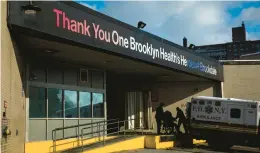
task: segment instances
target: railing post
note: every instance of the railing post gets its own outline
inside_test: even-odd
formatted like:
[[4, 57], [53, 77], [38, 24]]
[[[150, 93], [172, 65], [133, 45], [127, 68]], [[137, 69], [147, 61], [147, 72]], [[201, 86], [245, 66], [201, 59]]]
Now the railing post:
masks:
[[98, 128], [97, 126], [98, 130], [98, 139], [100, 142], [100, 123], [97, 123], [98, 125], [97, 124]]
[[54, 142], [53, 151], [56, 152], [56, 130], [54, 130]]
[[78, 147], [79, 145], [79, 135], [78, 126], [76, 129], [77, 142]]
[[53, 135], [54, 131], [55, 130], [52, 130], [52, 134], [53, 146], [53, 153], [54, 151], [54, 140], [55, 142], [54, 137], [54, 133]]
[[83, 152], [83, 145], [84, 147], [83, 142], [83, 132], [84, 128], [82, 128], [81, 131], [81, 152]]
[[119, 122], [119, 118], [117, 121], [118, 123], [118, 136], [119, 134], [120, 128], [119, 130], [120, 126], [119, 128], [120, 125]]
[[141, 128], [142, 132], [142, 135], [144, 135], [144, 129], [142, 124]]
[[127, 121], [124, 121], [124, 140], [125, 138], [126, 125], [125, 122]]
[[93, 128], [93, 124], [92, 122], [91, 127], [92, 137], [93, 139], [93, 132], [94, 134]]
[[105, 124], [103, 124], [103, 145], [105, 145]]

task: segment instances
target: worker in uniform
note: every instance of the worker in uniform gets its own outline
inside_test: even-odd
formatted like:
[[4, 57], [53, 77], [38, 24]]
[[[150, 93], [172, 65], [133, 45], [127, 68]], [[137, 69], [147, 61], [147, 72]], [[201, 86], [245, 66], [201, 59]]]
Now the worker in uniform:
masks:
[[164, 103], [160, 103], [160, 105], [156, 108], [156, 112], [155, 116], [157, 125], [157, 133], [159, 136], [161, 128], [161, 123], [163, 119], [164, 115], [164, 109], [163, 111]]
[[177, 114], [175, 118], [176, 121], [178, 118], [178, 122], [177, 126], [178, 124], [177, 129], [178, 133], [182, 133], [180, 132], [180, 128], [181, 124], [183, 124], [185, 132], [186, 134], [188, 132], [187, 125], [187, 120], [185, 116], [183, 111], [178, 107], [176, 108]]

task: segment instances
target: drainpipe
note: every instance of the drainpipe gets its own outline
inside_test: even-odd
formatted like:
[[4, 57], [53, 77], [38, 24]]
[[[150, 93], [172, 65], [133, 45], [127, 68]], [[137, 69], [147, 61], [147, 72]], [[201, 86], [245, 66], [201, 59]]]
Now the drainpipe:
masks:
[[223, 89], [224, 82], [221, 82], [221, 97], [224, 98], [224, 87]]

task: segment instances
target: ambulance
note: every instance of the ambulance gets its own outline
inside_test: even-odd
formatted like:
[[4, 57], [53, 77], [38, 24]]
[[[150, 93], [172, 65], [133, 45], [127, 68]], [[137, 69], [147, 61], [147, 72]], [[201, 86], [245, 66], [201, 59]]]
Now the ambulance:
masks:
[[259, 124], [260, 120], [260, 101], [247, 100], [231, 98], [223, 98], [213, 97], [199, 96], [197, 97], [193, 97], [188, 105], [189, 105], [189, 116], [188, 116], [190, 128], [190, 133], [193, 138], [200, 140], [206, 140], [211, 147], [215, 147], [217, 149], [227, 149], [234, 145], [243, 145], [249, 146], [260, 147], [260, 128]]

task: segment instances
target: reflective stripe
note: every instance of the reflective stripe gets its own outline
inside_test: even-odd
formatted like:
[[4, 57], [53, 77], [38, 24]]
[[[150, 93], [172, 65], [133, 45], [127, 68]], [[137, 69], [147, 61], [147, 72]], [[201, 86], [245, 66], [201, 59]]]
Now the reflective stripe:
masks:
[[207, 129], [217, 130], [224, 131], [236, 132], [240, 132], [254, 134], [258, 134], [258, 129], [254, 128], [254, 129], [252, 128], [240, 127], [226, 126], [222, 125], [218, 125], [202, 124], [198, 124], [192, 123], [191, 126], [192, 128]]

